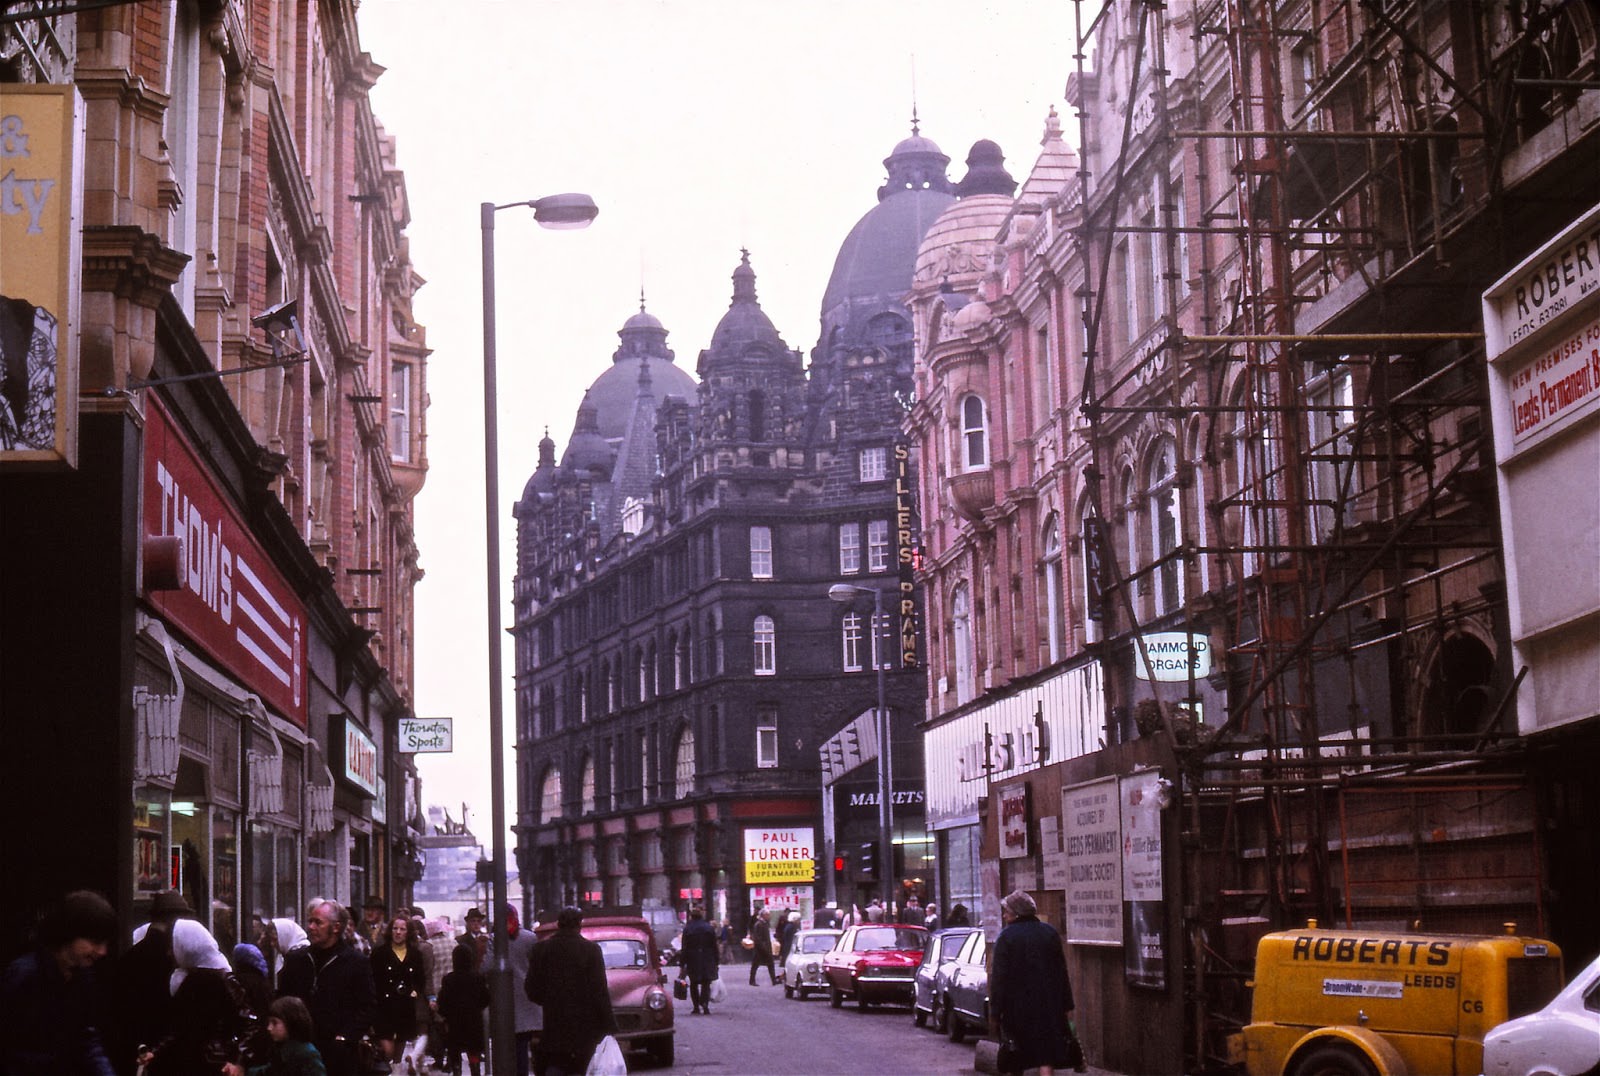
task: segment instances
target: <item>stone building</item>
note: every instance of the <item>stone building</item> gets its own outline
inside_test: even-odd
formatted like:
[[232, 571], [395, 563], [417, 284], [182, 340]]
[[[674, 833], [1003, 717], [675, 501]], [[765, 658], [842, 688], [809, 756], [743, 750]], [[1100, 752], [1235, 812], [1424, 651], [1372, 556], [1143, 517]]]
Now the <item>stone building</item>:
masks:
[[84, 6], [9, 5], [0, 32], [0, 86], [8, 171], [42, 180], [41, 218], [4, 215], [0, 291], [26, 305], [35, 344], [54, 348], [28, 399], [16, 394], [8, 335], [6, 402], [45, 432], [0, 452], [0, 649], [6, 657], [0, 700], [8, 744], [0, 767], [13, 872], [0, 903], [4, 948], [10, 953], [42, 905], [73, 887], [106, 892], [127, 930], [144, 920], [153, 893], [175, 887], [224, 943], [251, 939], [254, 918], [302, 914], [310, 896], [408, 903], [416, 869], [417, 783], [411, 759], [396, 752], [396, 723], [412, 714], [412, 590], [420, 577], [411, 506], [425, 476], [426, 341], [410, 305], [421, 280], [408, 260], [406, 183], [367, 96], [382, 70], [359, 46], [353, 3], [177, 2]]
[[1342, 925], [1496, 932], [1505, 920], [1562, 944], [1570, 964], [1600, 951], [1594, 916], [1597, 805], [1582, 763], [1596, 748], [1600, 576], [1562, 538], [1598, 519], [1596, 405], [1579, 368], [1600, 296], [1585, 280], [1600, 187], [1595, 4], [1214, 2], [1081, 4], [1081, 60], [1064, 74], [1080, 158], [1064, 148], [1051, 118], [1037, 165], [1014, 197], [986, 193], [950, 207], [924, 240], [912, 302], [918, 342], [917, 400], [907, 426], [920, 452], [930, 696], [925, 742], [929, 826], [945, 850], [977, 843], [980, 906], [1022, 886], [1064, 930], [1091, 1060], [1118, 1071], [1197, 1071], [1221, 1064], [1228, 1029], [1249, 1016], [1246, 981], [1258, 934], [1313, 918]]
[[[952, 196], [941, 150], [914, 130], [887, 158], [879, 200], [843, 241], [822, 301], [822, 335], [808, 367], [761, 309], [749, 253], [734, 270], [732, 301], [697, 360], [698, 384], [674, 363], [661, 322], [642, 309], [622, 326], [620, 347], [583, 401], [559, 464], [548, 436], [518, 506], [518, 569], [514, 595], [518, 732], [518, 863], [536, 912], [570, 900], [667, 908], [703, 899], [711, 915], [740, 922], [760, 902], [810, 911], [832, 899], [848, 907], [881, 890], [876, 742], [847, 736], [876, 712], [879, 661], [892, 725], [893, 894], [926, 896], [932, 883], [921, 810], [920, 745], [912, 730], [923, 709], [919, 611], [910, 596], [911, 527], [897, 527], [897, 489], [910, 490], [914, 472], [898, 426], [911, 385], [911, 326], [904, 302], [920, 237]], [[831, 585], [857, 586], [854, 603], [829, 601]]]

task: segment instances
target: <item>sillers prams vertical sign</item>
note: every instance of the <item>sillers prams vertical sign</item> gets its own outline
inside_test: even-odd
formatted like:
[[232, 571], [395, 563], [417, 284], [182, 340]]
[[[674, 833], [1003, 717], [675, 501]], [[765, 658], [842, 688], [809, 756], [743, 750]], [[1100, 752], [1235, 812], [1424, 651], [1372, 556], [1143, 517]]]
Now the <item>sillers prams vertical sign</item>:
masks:
[[901, 668], [915, 668], [919, 661], [916, 605], [915, 598], [915, 572], [918, 566], [919, 546], [917, 535], [912, 458], [909, 443], [895, 442], [893, 449], [896, 508], [895, 532], [896, 560], [898, 571], [899, 593], [896, 605], [896, 618], [901, 649]]
[[307, 725], [305, 610], [288, 584], [276, 571], [206, 467], [153, 395], [147, 397], [143, 482], [143, 528], [146, 536], [179, 538], [178, 588], [149, 592], [150, 603], [273, 708], [303, 729]]

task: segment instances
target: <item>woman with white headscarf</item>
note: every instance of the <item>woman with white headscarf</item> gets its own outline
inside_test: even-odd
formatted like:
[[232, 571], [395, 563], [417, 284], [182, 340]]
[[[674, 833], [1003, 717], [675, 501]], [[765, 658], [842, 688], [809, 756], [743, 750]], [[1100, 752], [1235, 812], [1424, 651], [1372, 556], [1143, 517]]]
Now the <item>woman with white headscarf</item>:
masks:
[[173, 1001], [173, 1034], [157, 1047], [146, 1068], [147, 1076], [221, 1076], [224, 1064], [233, 1059], [253, 1020], [243, 990], [211, 933], [199, 921], [183, 919], [173, 923], [172, 944], [175, 967], [168, 984]]
[[284, 962], [284, 954], [309, 944], [309, 939], [304, 929], [292, 918], [280, 917], [270, 919], [268, 926], [262, 933], [259, 945], [268, 959], [270, 975], [269, 982], [276, 988], [277, 980]]

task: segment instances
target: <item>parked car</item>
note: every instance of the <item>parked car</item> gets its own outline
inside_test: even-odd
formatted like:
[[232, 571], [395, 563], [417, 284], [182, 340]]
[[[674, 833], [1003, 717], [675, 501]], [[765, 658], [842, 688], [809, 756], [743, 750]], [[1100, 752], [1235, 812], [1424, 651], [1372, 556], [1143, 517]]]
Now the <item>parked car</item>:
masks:
[[1543, 1008], [1500, 1024], [1485, 1034], [1483, 1045], [1483, 1072], [1488, 1076], [1531, 1076], [1535, 1074], [1574, 1074], [1600, 1071], [1600, 958], [1581, 971]]
[[827, 981], [831, 1005], [838, 1009], [846, 997], [853, 997], [863, 1010], [879, 1002], [911, 1003], [913, 997], [914, 975], [926, 946], [928, 931], [919, 926], [878, 923], [867, 923], [846, 928], [823, 958], [823, 971]]
[[935, 1013], [935, 1026], [945, 1031], [952, 1042], [962, 1042], [968, 1028], [980, 1030], [987, 1029], [989, 1022], [988, 996], [989, 969], [988, 964], [989, 942], [981, 930], [973, 932], [964, 942], [953, 959], [940, 970], [936, 983], [942, 1010]]
[[842, 931], [838, 929], [805, 929], [796, 932], [783, 971], [785, 997], [803, 999], [813, 990], [821, 991], [827, 986], [822, 971], [822, 958], [833, 946]]
[[935, 981], [937, 972], [946, 964], [954, 959], [961, 946], [976, 929], [969, 927], [954, 927], [936, 931], [930, 937], [922, 960], [914, 973], [913, 1004], [913, 1015], [915, 1023], [918, 1027], [926, 1026], [934, 1008], [934, 1000], [937, 995]]
[[[663, 1067], [674, 1063], [674, 1016], [672, 999], [650, 922], [640, 915], [586, 915], [581, 925], [582, 936], [599, 944], [604, 960], [611, 1001], [618, 1029], [614, 1035], [624, 1050], [645, 1050]], [[541, 941], [555, 933], [555, 922], [540, 925], [535, 933]]]

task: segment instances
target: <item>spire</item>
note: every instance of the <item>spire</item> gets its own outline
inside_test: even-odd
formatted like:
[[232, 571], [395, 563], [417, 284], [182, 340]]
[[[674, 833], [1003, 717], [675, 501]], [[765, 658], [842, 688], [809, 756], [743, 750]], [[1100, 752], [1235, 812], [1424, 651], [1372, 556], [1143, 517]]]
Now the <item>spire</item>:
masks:
[[1051, 142], [1061, 140], [1062, 136], [1061, 124], [1055, 107], [1051, 104], [1046, 121], [1044, 134], [1041, 140], [1040, 145], [1047, 145]]
[[758, 303], [755, 288], [755, 273], [750, 265], [748, 249], [741, 248], [741, 264], [733, 271], [734, 290], [730, 306], [741, 302]]

